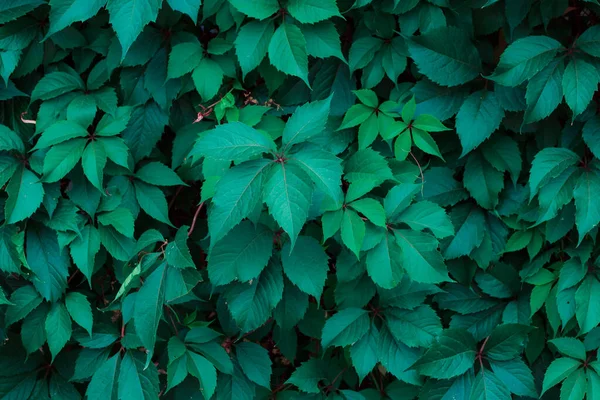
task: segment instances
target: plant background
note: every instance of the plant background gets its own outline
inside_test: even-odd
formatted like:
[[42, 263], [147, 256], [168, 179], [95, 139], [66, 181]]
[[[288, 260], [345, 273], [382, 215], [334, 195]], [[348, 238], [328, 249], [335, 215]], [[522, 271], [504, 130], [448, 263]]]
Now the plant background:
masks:
[[600, 5], [594, 0], [89, 0], [0, 0], [0, 276], [0, 398], [5, 399], [398, 399], [600, 399], [600, 286], [596, 240], [600, 218], [600, 128], [596, 92], [600, 77]]

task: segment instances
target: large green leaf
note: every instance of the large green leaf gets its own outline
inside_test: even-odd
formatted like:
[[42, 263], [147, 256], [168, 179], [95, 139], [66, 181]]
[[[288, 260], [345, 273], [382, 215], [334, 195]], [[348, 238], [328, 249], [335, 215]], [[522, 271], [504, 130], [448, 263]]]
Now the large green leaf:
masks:
[[562, 83], [563, 90], [566, 102], [573, 112], [573, 119], [584, 111], [591, 101], [599, 81], [598, 71], [592, 65], [582, 60], [574, 58], [567, 66], [564, 72]]
[[45, 327], [48, 346], [52, 355], [52, 361], [65, 345], [70, 338], [72, 333], [72, 328], [71, 319], [67, 310], [64, 304], [60, 302], [56, 302], [51, 307], [47, 315], [45, 323]]
[[50, 4], [50, 28], [47, 34], [49, 36], [60, 31], [75, 22], [80, 21], [85, 21], [91, 18], [98, 13], [99, 10], [106, 5], [107, 0], [95, 0], [91, 1], [83, 0], [53, 0]]
[[443, 332], [438, 339], [413, 366], [420, 374], [438, 379], [449, 379], [462, 374], [472, 367], [475, 360], [476, 350], [476, 344], [474, 339], [471, 334], [463, 330], [453, 329], [448, 329]]
[[48, 301], [55, 302], [62, 297], [64, 291], [67, 287], [67, 279], [70, 262], [67, 252], [61, 252], [56, 233], [48, 228], [41, 226], [37, 226], [28, 230], [26, 239], [27, 253], [27, 262], [31, 270], [35, 273], [36, 277], [33, 283], [38, 292]]
[[44, 195], [44, 189], [42, 183], [39, 182], [39, 178], [31, 171], [25, 167], [21, 167], [16, 170], [6, 189], [8, 197], [5, 203], [5, 217], [7, 223], [15, 223], [30, 217], [39, 207], [42, 203]]
[[402, 251], [402, 265], [410, 278], [418, 282], [429, 283], [437, 283], [449, 280], [448, 279], [446, 268], [441, 254], [438, 249], [438, 243], [436, 239], [429, 234], [406, 230], [394, 230], [395, 237]]
[[600, 177], [594, 169], [589, 171], [584, 171], [578, 180], [573, 193], [575, 201], [576, 211], [576, 222], [579, 235], [579, 244], [583, 241], [584, 236], [600, 222], [600, 207], [596, 201], [597, 197], [600, 192]]
[[328, 19], [334, 16], [341, 16], [340, 14], [335, 0], [290, 0], [288, 6], [288, 10], [292, 16], [302, 23], [306, 23], [311, 24]]
[[367, 311], [357, 308], [347, 308], [340, 311], [326, 321], [323, 329], [321, 341], [324, 348], [331, 346], [346, 346], [354, 343], [363, 337], [367, 332], [369, 328], [369, 320]]
[[265, 57], [274, 31], [273, 23], [270, 21], [252, 21], [242, 26], [235, 41], [235, 50], [244, 76], [257, 67]]
[[292, 116], [288, 120], [283, 131], [282, 137], [285, 148], [297, 143], [305, 142], [311, 138], [320, 134], [325, 128], [329, 114], [332, 96], [329, 96], [327, 99], [308, 103], [296, 109]]
[[321, 297], [328, 269], [328, 257], [319, 243], [314, 238], [307, 236], [299, 236], [293, 249], [290, 242], [286, 243], [282, 250], [282, 262], [284, 271], [290, 281], [304, 292], [313, 296], [318, 299]]
[[487, 139], [499, 127], [501, 122], [504, 117], [504, 112], [497, 99], [495, 93], [486, 91], [473, 92], [465, 101], [458, 112], [456, 119], [456, 129], [463, 149], [462, 157], [476, 148]]
[[123, 0], [109, 0], [107, 6], [110, 16], [110, 21], [112, 26], [116, 33], [122, 48], [121, 59], [124, 59], [128, 51], [145, 26], [149, 23], [155, 21], [162, 3], [160, 0], [151, 0], [142, 2]]
[[271, 40], [268, 48], [269, 58], [272, 65], [280, 71], [301, 78], [308, 86], [308, 59], [306, 41], [300, 29], [296, 26], [289, 23], [283, 23], [276, 30]]

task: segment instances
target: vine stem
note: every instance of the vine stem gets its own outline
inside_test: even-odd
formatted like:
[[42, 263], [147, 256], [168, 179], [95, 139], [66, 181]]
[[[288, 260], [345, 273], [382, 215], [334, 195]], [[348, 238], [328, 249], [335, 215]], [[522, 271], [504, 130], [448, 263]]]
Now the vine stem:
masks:
[[203, 206], [204, 202], [201, 202], [197, 208], [193, 217], [193, 219], [187, 236], [190, 237], [195, 227], [195, 226], [199, 213]]

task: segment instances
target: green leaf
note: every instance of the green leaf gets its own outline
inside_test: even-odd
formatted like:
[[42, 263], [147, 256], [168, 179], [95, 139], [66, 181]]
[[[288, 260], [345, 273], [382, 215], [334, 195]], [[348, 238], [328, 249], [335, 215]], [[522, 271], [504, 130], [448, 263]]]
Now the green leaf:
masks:
[[395, 308], [391, 308], [385, 311], [386, 321], [387, 325], [394, 336], [405, 344], [410, 347], [429, 346], [433, 344], [437, 336], [441, 334], [443, 330], [440, 319], [432, 308], [426, 305], [422, 305], [412, 310], [404, 310]]
[[486, 369], [482, 368], [475, 378], [472, 384], [470, 400], [485, 400], [490, 399], [505, 400], [509, 400], [512, 398], [509, 390], [502, 380], [501, 380], [492, 372]]
[[92, 333], [93, 317], [91, 307], [89, 302], [85, 295], [77, 292], [71, 292], [66, 295], [65, 300], [66, 308], [74, 322], [75, 322], [86, 330], [91, 337]]
[[583, 368], [580, 368], [573, 373], [568, 376], [564, 381], [561, 387], [561, 398], [583, 399], [586, 395], [586, 390], [587, 382], [586, 375]]
[[150, 360], [153, 353], [157, 335], [157, 331], [162, 315], [165, 296], [167, 267], [164, 262], [150, 274], [138, 292], [135, 298], [135, 304], [133, 314], [133, 320], [137, 335], [142, 345], [146, 348], [148, 356], [147, 355], [146, 368]]
[[381, 39], [370, 36], [361, 37], [353, 41], [352, 45], [350, 49], [348, 58], [349, 62], [350, 72], [352, 73], [357, 70], [366, 67], [373, 59], [378, 50], [380, 49], [383, 43]]
[[380, 242], [372, 249], [367, 253], [366, 264], [368, 273], [372, 280], [379, 286], [385, 289], [392, 289], [401, 281], [403, 274], [402, 266], [400, 261], [402, 258], [402, 252], [395, 239], [392, 235], [386, 232]]
[[[276, 30], [271, 40], [268, 48], [269, 58], [272, 65], [278, 70], [284, 73], [298, 77], [304, 81], [306, 85], [310, 87], [308, 80], [308, 59], [306, 41], [300, 29], [296, 26], [289, 23], [283, 23]], [[243, 0], [235, 0], [237, 1], [244, 2]]]
[[87, 141], [86, 139], [73, 139], [54, 146], [46, 153], [43, 166], [43, 176], [42, 180], [47, 183], [56, 182], [65, 177], [67, 173], [71, 171], [79, 161], [84, 151]]
[[57, 302], [52, 305], [46, 317], [45, 326], [47, 340], [53, 361], [58, 353], [65, 345], [70, 338], [72, 333], [72, 328], [71, 319], [64, 304]]
[[338, 346], [343, 347], [353, 344], [362, 338], [366, 334], [369, 329], [370, 322], [368, 316], [368, 311], [357, 308], [346, 308], [338, 312], [326, 321], [323, 330], [321, 340], [323, 348], [331, 346]]
[[335, 57], [346, 63], [345, 59], [341, 49], [340, 37], [334, 24], [330, 21], [325, 21], [310, 25], [302, 25], [301, 29], [306, 41], [307, 53], [312, 56], [319, 58]]
[[600, 28], [593, 26], [591, 26], [582, 33], [577, 39], [574, 44], [577, 48], [591, 55], [596, 57], [600, 56]]
[[131, 2], [127, 0], [110, 0], [107, 5], [110, 17], [110, 22], [116, 32], [118, 38], [122, 48], [121, 55], [121, 60], [125, 59], [125, 56], [132, 45], [147, 24], [156, 20], [162, 2], [159, 0], [150, 0], [146, 2]]
[[38, 292], [48, 301], [55, 302], [62, 296], [67, 286], [67, 279], [70, 262], [67, 252], [61, 252], [57, 238], [56, 232], [42, 226], [28, 228], [26, 239], [27, 257], [27, 262], [30, 268], [36, 277], [33, 283]]
[[104, 362], [93, 375], [86, 391], [86, 395], [89, 400], [105, 400], [109, 395], [111, 399], [116, 398], [118, 382], [119, 370], [121, 359], [120, 353], [117, 353]]
[[577, 181], [573, 194], [574, 195], [576, 210], [576, 223], [579, 237], [578, 245], [582, 242], [585, 235], [593, 229], [600, 221], [600, 208], [596, 199], [599, 192], [600, 194], [600, 177], [594, 169], [588, 171], [584, 171]]
[[88, 280], [88, 283], [91, 287], [91, 278], [94, 270], [95, 258], [100, 249], [100, 236], [96, 228], [88, 224], [82, 229], [81, 234], [74, 239], [70, 246], [70, 253], [75, 264]]
[[417, 282], [428, 283], [437, 283], [449, 280], [443, 259], [438, 249], [438, 243], [436, 239], [429, 234], [406, 230], [393, 230], [397, 241], [402, 251], [402, 265], [410, 278]]
[[21, 330], [21, 339], [28, 355], [37, 351], [47, 342], [45, 323], [50, 306], [47, 304], [42, 304], [33, 311], [24, 319]]
[[420, 379], [415, 371], [409, 371], [409, 369], [417, 360], [421, 354], [418, 350], [409, 347], [392, 335], [390, 330], [387, 325], [383, 325], [380, 333], [377, 351], [379, 360], [384, 367], [397, 378], [417, 384], [420, 382]]
[[420, 72], [436, 83], [446, 86], [456, 86], [470, 81], [479, 75], [481, 68], [481, 61], [477, 50], [465, 32], [452, 26], [430, 30], [426, 33], [407, 41], [409, 51]]
[[178, 229], [174, 240], [168, 244], [165, 250], [165, 258], [168, 264], [177, 268], [195, 268], [195, 265], [193, 261], [187, 244], [188, 234], [188, 226], [184, 225]]
[[409, 206], [415, 196], [421, 189], [421, 185], [412, 184], [396, 185], [389, 190], [384, 200], [384, 208], [388, 219], [393, 220]]
[[268, 47], [274, 32], [273, 21], [251, 21], [244, 25], [240, 30], [235, 40], [235, 49], [242, 71], [244, 77], [258, 66], [267, 54]]
[[50, 4], [50, 13], [49, 17], [50, 21], [50, 28], [46, 36], [48, 37], [55, 33], [60, 31], [69, 26], [75, 22], [88, 20], [98, 13], [99, 10], [106, 5], [107, 0], [95, 0], [91, 1], [83, 0], [52, 0]]
[[200, 10], [201, 0], [167, 0], [169, 4], [172, 9], [188, 15], [192, 20], [195, 24], [197, 22], [199, 10]]
[[248, 221], [244, 221], [235, 227], [221, 240], [212, 247], [208, 257], [208, 273], [211, 283], [218, 286], [237, 280], [244, 282], [257, 278], [266, 266], [272, 254], [273, 246], [273, 232], [265, 226], [261, 224], [254, 225]]
[[517, 40], [510, 44], [502, 54], [496, 69], [490, 79], [504, 86], [513, 87], [517, 86], [531, 78], [549, 64], [562, 47], [559, 42], [549, 37], [543, 36], [528, 36]]
[[320, 299], [327, 275], [328, 268], [328, 257], [327, 255], [317, 240], [308, 236], [299, 236], [293, 249], [290, 242], [287, 242], [282, 249], [282, 261], [284, 272], [293, 284], [306, 293]]
[[326, 376], [325, 368], [326, 364], [323, 359], [311, 358], [309, 360], [303, 363], [293, 372], [291, 376], [286, 382], [287, 383], [295, 385], [302, 391], [308, 393], [319, 393], [320, 391], [318, 386], [319, 382]]
[[36, 85], [31, 95], [31, 102], [38, 99], [43, 100], [48, 100], [70, 92], [76, 90], [83, 90], [85, 86], [81, 78], [72, 74], [65, 72], [53, 72], [44, 76]]
[[208, 101], [217, 95], [223, 79], [223, 71], [219, 64], [213, 60], [205, 57], [199, 63], [192, 73], [192, 78], [195, 86], [203, 101]]
[[113, 258], [122, 261], [129, 261], [133, 256], [135, 248], [135, 241], [117, 232], [114, 228], [101, 225], [97, 227], [100, 239], [102, 244]]
[[521, 353], [523, 344], [532, 328], [526, 325], [516, 324], [504, 324], [495, 328], [487, 341], [485, 349], [485, 354], [493, 360], [502, 361], [513, 359]]
[[6, 189], [8, 196], [4, 207], [6, 222], [12, 224], [30, 217], [39, 207], [42, 203], [44, 195], [44, 188], [38, 177], [28, 169], [20, 166], [12, 177]]
[[270, 16], [279, 10], [279, 6], [277, 0], [258, 0], [249, 4], [247, 1], [241, 0], [229, 0], [230, 4], [242, 13], [248, 16], [261, 20], [266, 18]]
[[25, 147], [22, 140], [18, 134], [4, 125], [0, 124], [0, 150], [8, 151], [15, 150], [21, 153], [25, 153]]
[[598, 71], [590, 64], [582, 60], [573, 58], [568, 64], [563, 75], [562, 86], [566, 102], [573, 112], [573, 119], [584, 111], [591, 101], [599, 81]]
[[536, 195], [541, 187], [545, 185], [552, 179], [557, 177], [569, 167], [576, 164], [579, 160], [578, 155], [565, 148], [546, 148], [537, 153], [532, 163], [529, 181], [530, 189], [530, 200]]
[[142, 182], [136, 181], [134, 183], [135, 191], [135, 195], [140, 207], [151, 217], [170, 226], [172, 226], [168, 216], [168, 205], [162, 191], [156, 187]]
[[270, 174], [265, 183], [263, 198], [269, 209], [269, 212], [282, 228], [290, 236], [292, 249], [301, 229], [307, 220], [313, 189], [312, 183], [308, 175], [300, 168], [292, 164], [283, 163], [278, 163], [271, 169]]
[[510, 392], [519, 396], [523, 396], [537, 398], [538, 396], [532, 373], [528, 366], [519, 358], [512, 359], [514, 360], [500, 361], [490, 361], [490, 365], [497, 378], [499, 378], [510, 391]]
[[70, 121], [58, 121], [47, 128], [41, 136], [33, 149], [35, 150], [42, 149], [61, 143], [74, 138], [87, 136], [88, 134], [87, 130], [82, 126], [77, 123]]
[[497, 99], [495, 93], [482, 90], [471, 94], [465, 101], [458, 112], [456, 119], [456, 125], [457, 133], [460, 139], [463, 150], [461, 156], [462, 157], [473, 150], [490, 137], [493, 132], [499, 127], [501, 122], [504, 117], [504, 111]]
[[102, 214], [98, 216], [98, 222], [103, 225], [108, 226], [112, 226], [120, 233], [132, 239], [134, 235], [134, 219], [129, 209], [123, 208], [122, 206], [111, 211]]
[[265, 176], [271, 164], [268, 160], [253, 160], [236, 166], [227, 171], [217, 184], [216, 192], [212, 200], [213, 204], [208, 213], [208, 229], [211, 236], [211, 247], [227, 234], [230, 230], [250, 214], [261, 202], [261, 193]]
[[593, 154], [597, 157], [600, 155], [600, 119], [597, 115], [585, 122], [582, 132], [582, 137], [585, 143]]
[[434, 203], [427, 201], [422, 201], [410, 206], [398, 216], [397, 221], [408, 224], [413, 230], [420, 231], [427, 229], [430, 231], [439, 239], [454, 235], [454, 228], [448, 216], [443, 208]]
[[203, 58], [203, 54], [204, 50], [198, 41], [192, 41], [190, 42], [185, 42], [177, 44], [171, 50], [169, 57], [167, 78], [172, 79], [180, 77], [194, 70], [200, 63]]
[[343, 172], [340, 159], [331, 153], [320, 149], [314, 146], [305, 146], [300, 150], [290, 155], [290, 164], [296, 164], [305, 171], [319, 189], [326, 193], [337, 205], [341, 206], [343, 199], [343, 194], [341, 188], [341, 177]]
[[360, 251], [362, 247], [366, 232], [366, 228], [365, 223], [359, 215], [355, 211], [345, 208], [342, 220], [341, 229], [342, 242], [354, 253], [357, 259], [360, 259]]
[[288, 6], [288, 10], [293, 17], [302, 23], [313, 24], [330, 18], [336, 16], [341, 16], [337, 7], [335, 0], [290, 0]]
[[281, 267], [272, 260], [258, 278], [253, 280], [250, 284], [246, 283], [237, 283], [230, 286], [224, 294], [228, 308], [237, 325], [241, 328], [243, 332], [248, 332], [253, 330], [264, 324], [271, 315], [272, 311], [282, 298], [283, 288], [283, 278], [281, 272]]
[[504, 187], [504, 181], [503, 174], [491, 166], [484, 157], [478, 153], [470, 156], [466, 163], [463, 181], [465, 187], [481, 207], [492, 210], [497, 206], [499, 194]]
[[164, 128], [168, 121], [168, 115], [161, 109], [157, 103], [152, 101], [147, 103], [142, 107], [136, 108], [132, 114], [126, 129], [122, 132], [122, 136], [130, 151], [134, 159], [138, 161], [150, 154], [163, 134]]
[[542, 395], [549, 389], [556, 385], [562, 381], [573, 373], [582, 366], [581, 362], [567, 357], [556, 359], [551, 363], [545, 373], [543, 381]]
[[13, 304], [7, 308], [5, 316], [5, 323], [7, 327], [20, 320], [26, 317], [42, 303], [42, 298], [32, 285], [26, 285], [15, 290], [11, 295], [10, 300]]
[[107, 159], [106, 151], [101, 141], [91, 141], [86, 147], [82, 156], [82, 164], [83, 170], [87, 178], [98, 190], [103, 191], [103, 174]]
[[525, 115], [525, 122], [530, 123], [538, 121], [549, 116], [558, 106], [562, 100], [563, 94], [563, 90], [562, 86], [564, 70], [565, 71], [563, 59], [554, 60], [538, 73], [532, 77], [527, 86], [526, 97], [527, 109]]
[[350, 352], [353, 365], [359, 377], [359, 382], [362, 382], [366, 375], [373, 370], [378, 361], [377, 347], [379, 339], [379, 332], [375, 325], [371, 324], [369, 331], [351, 347]]
[[261, 154], [276, 151], [276, 144], [270, 138], [256, 130], [244, 124], [236, 122], [226, 124], [217, 126], [216, 128], [205, 133], [197, 140], [190, 155], [195, 156], [200, 156], [233, 161], [237, 164], [252, 159]]
[[137, 178], [152, 185], [161, 186], [169, 186], [186, 185], [172, 169], [159, 162], [151, 162], [138, 169], [135, 175]]
[[131, 398], [147, 400], [158, 398], [159, 386], [158, 373], [153, 364], [147, 368], [144, 367], [143, 357], [140, 352], [127, 351], [122, 359], [119, 370], [118, 383], [118, 395], [120, 399]]
[[282, 137], [284, 150], [295, 144], [307, 141], [317, 135], [321, 134], [325, 128], [329, 114], [332, 96], [331, 94], [326, 100], [311, 102], [297, 108], [287, 122], [284, 129]]
[[463, 330], [455, 329], [447, 329], [442, 333], [434, 344], [429, 347], [425, 353], [413, 366], [420, 374], [437, 379], [449, 379], [458, 376], [462, 374], [472, 367], [475, 360], [476, 350], [476, 343], [471, 334]]
[[578, 359], [585, 362], [586, 358], [586, 350], [584, 344], [580, 340], [570, 337], [565, 337], [561, 338], [557, 338], [549, 341], [549, 343], [553, 344], [556, 348], [562, 355]]
[[582, 334], [589, 332], [600, 323], [600, 291], [600, 282], [593, 275], [588, 275], [583, 281], [575, 293], [576, 317], [578, 323]]
[[257, 344], [249, 342], [243, 342], [236, 345], [236, 354], [241, 367], [248, 379], [266, 388], [270, 388], [270, 380], [272, 372], [271, 365], [272, 364], [267, 350]]

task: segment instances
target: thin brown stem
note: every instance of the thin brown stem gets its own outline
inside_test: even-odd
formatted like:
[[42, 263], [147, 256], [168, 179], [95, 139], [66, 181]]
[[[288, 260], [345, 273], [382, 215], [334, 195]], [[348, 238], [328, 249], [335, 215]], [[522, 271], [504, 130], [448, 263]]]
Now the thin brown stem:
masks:
[[197, 219], [198, 216], [203, 206], [204, 202], [201, 202], [197, 208], [193, 217], [193, 219], [187, 236], [190, 237], [195, 227], [195, 226]]

